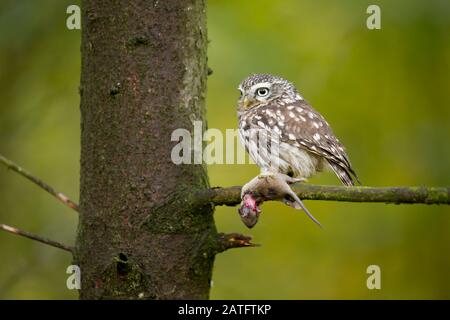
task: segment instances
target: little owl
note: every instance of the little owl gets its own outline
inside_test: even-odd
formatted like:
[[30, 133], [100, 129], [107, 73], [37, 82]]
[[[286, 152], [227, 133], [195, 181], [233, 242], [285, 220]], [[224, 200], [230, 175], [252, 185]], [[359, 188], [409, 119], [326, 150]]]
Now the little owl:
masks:
[[[343, 146], [335, 136], [326, 120], [304, 100], [293, 84], [282, 78], [266, 74], [256, 74], [244, 79], [238, 88], [241, 94], [238, 104], [239, 134], [241, 141], [252, 159], [261, 168], [261, 175], [284, 174], [298, 181], [303, 181], [327, 167], [331, 168], [341, 181], [348, 186], [353, 186], [355, 180], [359, 182]], [[310, 215], [304, 206], [300, 203], [305, 212]], [[311, 215], [310, 217], [317, 222]]]

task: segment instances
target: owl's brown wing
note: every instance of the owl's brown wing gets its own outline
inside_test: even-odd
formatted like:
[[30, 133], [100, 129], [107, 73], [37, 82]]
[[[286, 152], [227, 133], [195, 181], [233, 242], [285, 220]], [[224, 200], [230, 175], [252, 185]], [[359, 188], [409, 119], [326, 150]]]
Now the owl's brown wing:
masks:
[[354, 185], [354, 180], [359, 181], [357, 176], [352, 167], [344, 147], [335, 136], [326, 120], [304, 100], [297, 100], [293, 102], [283, 105], [271, 104], [258, 108], [258, 116], [251, 117], [252, 124], [270, 130], [279, 134], [280, 140], [297, 146], [326, 159], [335, 173], [345, 185]]

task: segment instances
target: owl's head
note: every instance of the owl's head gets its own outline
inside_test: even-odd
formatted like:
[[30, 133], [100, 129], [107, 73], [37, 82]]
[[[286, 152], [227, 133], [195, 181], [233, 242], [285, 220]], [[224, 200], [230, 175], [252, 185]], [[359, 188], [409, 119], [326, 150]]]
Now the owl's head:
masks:
[[279, 98], [287, 98], [294, 99], [297, 94], [295, 87], [288, 81], [280, 77], [267, 74], [255, 74], [248, 77], [241, 82], [238, 88], [241, 94], [238, 103], [238, 111], [245, 111], [259, 106], [266, 105]]

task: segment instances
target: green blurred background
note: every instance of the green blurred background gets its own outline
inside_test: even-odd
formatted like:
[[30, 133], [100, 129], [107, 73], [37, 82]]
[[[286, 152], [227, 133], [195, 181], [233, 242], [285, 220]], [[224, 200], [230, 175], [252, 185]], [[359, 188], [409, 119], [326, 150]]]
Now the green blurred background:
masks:
[[[448, 186], [450, 179], [450, 2], [446, 0], [358, 1], [343, 0], [275, 1], [249, 1], [230, 0], [208, 2], [209, 65], [214, 71], [208, 82], [208, 126], [222, 130], [237, 127], [235, 106], [238, 95], [236, 88], [241, 79], [251, 73], [264, 72], [280, 75], [294, 82], [309, 102], [325, 116], [347, 148], [353, 164], [364, 184], [375, 186], [412, 185]], [[279, 203], [265, 203], [259, 224], [249, 232], [242, 224], [234, 208], [217, 207], [216, 221], [219, 231], [251, 234], [262, 247], [227, 251], [216, 258], [211, 295], [213, 299], [245, 299], [258, 298], [283, 299], [450, 298], [450, 211], [448, 206], [364, 204], [308, 201], [307, 206], [326, 227], [322, 231], [303, 214]], [[80, 31], [65, 29], [66, 7], [78, 1], [44, 0], [0, 0], [0, 153], [15, 161], [72, 198], [78, 199], [79, 173], [79, 117]], [[0, 298], [39, 299], [77, 298], [77, 293], [66, 288], [66, 267], [71, 264], [70, 254], [3, 232], [0, 236]], [[73, 243], [77, 224], [76, 214], [24, 179], [0, 166], [0, 222], [12, 225], [68, 243]], [[243, 184], [259, 173], [256, 165], [209, 165], [211, 185], [227, 186]], [[366, 29], [366, 9], [371, 3], [381, 6], [382, 30]], [[382, 290], [368, 290], [366, 268], [373, 263], [381, 267]], [[339, 184], [333, 173], [322, 173], [310, 183]]]

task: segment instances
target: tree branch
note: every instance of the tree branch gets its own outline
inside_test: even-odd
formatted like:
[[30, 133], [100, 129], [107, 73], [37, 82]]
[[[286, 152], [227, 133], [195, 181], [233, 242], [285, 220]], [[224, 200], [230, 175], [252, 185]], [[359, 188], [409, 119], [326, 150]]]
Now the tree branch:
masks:
[[228, 250], [228, 249], [246, 247], [252, 247], [259, 246], [259, 244], [255, 244], [251, 242], [252, 238], [251, 236], [248, 236], [236, 233], [224, 234], [226, 233], [220, 233], [217, 240], [217, 251], [215, 252], [219, 253]]
[[0, 230], [6, 231], [7, 232], [25, 237], [42, 243], [48, 245], [67, 251], [73, 253], [73, 247], [66, 245], [50, 239], [36, 235], [32, 233], [18, 229], [19, 228], [12, 227], [4, 224], [0, 224]]
[[[374, 202], [400, 204], [450, 204], [450, 187], [373, 187], [357, 186], [353, 187], [339, 186], [330, 186], [299, 184], [298, 183], [291, 186], [300, 199], [307, 200], [348, 201], [346, 202]], [[241, 202], [240, 195], [241, 189], [240, 185], [226, 188], [218, 187], [203, 191], [198, 194], [199, 201], [213, 203], [217, 205], [235, 206]]]
[[35, 177], [31, 174], [10, 160], [1, 155], [0, 156], [0, 162], [4, 164], [8, 168], [16, 172], [34, 183], [55, 197], [69, 207], [74, 210], [78, 212], [78, 205], [67, 197], [67, 196], [62, 193], [57, 191], [46, 183]]

